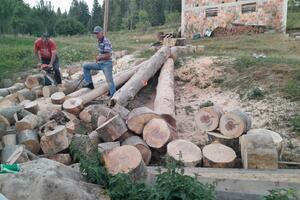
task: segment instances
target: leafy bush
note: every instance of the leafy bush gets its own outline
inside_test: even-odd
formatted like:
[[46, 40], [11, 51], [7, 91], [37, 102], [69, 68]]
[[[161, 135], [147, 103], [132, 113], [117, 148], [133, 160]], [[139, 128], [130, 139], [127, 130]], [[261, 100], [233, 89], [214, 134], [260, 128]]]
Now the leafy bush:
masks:
[[296, 200], [297, 198], [296, 194], [296, 190], [294, 189], [277, 189], [275, 190], [270, 190], [269, 192], [270, 194], [264, 197], [266, 198], [263, 199], [268, 200]]
[[234, 62], [234, 67], [236, 70], [240, 72], [253, 66], [258, 62], [258, 60], [254, 58], [247, 56], [241, 56], [243, 57], [238, 57]]
[[256, 88], [252, 88], [247, 94], [247, 98], [250, 100], [254, 99], [259, 100], [263, 98], [264, 97], [264, 93], [262, 89], [258, 87], [254, 87]]
[[173, 12], [171, 12], [166, 15], [166, 22], [165, 24], [169, 25], [173, 25], [180, 24], [181, 20], [181, 13], [177, 11]]
[[56, 24], [55, 29], [56, 33], [60, 34], [61, 35], [71, 35], [83, 34], [85, 31], [84, 25], [80, 22], [77, 20], [73, 18], [69, 18], [65, 19], [62, 19]]
[[300, 115], [296, 115], [294, 116], [290, 119], [290, 123], [292, 127], [293, 131], [295, 131], [299, 133], [300, 133]]

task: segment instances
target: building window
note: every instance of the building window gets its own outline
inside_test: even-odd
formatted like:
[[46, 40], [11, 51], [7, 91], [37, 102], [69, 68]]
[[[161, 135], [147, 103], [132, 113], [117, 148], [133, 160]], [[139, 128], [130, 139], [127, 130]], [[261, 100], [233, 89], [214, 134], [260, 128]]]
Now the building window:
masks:
[[242, 13], [255, 12], [256, 12], [256, 3], [250, 3], [246, 4], [242, 4]]
[[206, 11], [206, 17], [213, 17], [218, 16], [218, 8], [216, 7], [212, 8], [207, 8]]

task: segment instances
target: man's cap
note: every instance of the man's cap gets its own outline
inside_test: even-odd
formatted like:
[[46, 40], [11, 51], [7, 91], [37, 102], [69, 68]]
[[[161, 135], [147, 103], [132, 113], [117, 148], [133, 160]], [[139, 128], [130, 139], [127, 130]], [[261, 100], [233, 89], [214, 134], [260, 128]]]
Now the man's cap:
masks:
[[94, 29], [93, 33], [96, 33], [103, 32], [103, 29], [99, 26], [95, 26]]

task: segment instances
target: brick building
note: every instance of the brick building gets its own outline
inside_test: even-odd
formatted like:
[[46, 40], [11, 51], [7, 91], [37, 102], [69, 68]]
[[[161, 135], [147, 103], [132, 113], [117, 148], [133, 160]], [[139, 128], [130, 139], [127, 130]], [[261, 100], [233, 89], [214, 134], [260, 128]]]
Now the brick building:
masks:
[[223, 27], [223, 28], [233, 25], [231, 24], [254, 25], [263, 26], [269, 29], [273, 29], [279, 32], [285, 32], [287, 16], [287, 0], [182, 0], [182, 32], [185, 37], [191, 37], [195, 33], [200, 33], [202, 36], [206, 30], [213, 30], [218, 27]]

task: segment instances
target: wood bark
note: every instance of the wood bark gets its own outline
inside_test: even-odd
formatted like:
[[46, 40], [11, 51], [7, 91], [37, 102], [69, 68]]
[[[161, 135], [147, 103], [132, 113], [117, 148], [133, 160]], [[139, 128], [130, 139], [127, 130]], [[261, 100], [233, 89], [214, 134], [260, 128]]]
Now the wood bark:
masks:
[[31, 75], [27, 77], [25, 83], [26, 87], [30, 89], [36, 86], [41, 85], [45, 85], [45, 79], [44, 75], [40, 74], [35, 74], [37, 75]]
[[169, 156], [178, 161], [180, 161], [187, 167], [194, 167], [200, 163], [201, 163], [202, 158], [202, 154], [201, 150], [198, 146], [191, 142], [186, 140], [179, 139], [171, 142], [167, 145], [167, 152]]
[[98, 152], [103, 154], [108, 152], [113, 149], [117, 147], [120, 147], [120, 142], [118, 141], [114, 142], [110, 142], [102, 143], [98, 144]]
[[143, 138], [148, 145], [153, 148], [159, 150], [163, 148], [171, 141], [177, 138], [177, 135], [175, 130], [163, 119], [151, 119], [145, 126], [143, 130]]
[[[109, 88], [107, 83], [104, 84], [97, 88], [92, 90], [89, 92], [85, 94], [80, 97], [75, 98], [71, 98], [65, 101], [63, 105], [63, 108], [69, 112], [74, 113], [72, 114], [77, 114], [82, 110], [83, 106], [84, 105], [100, 96], [104, 94], [108, 91]], [[128, 80], [136, 71], [140, 66], [141, 65], [138, 65], [127, 71], [123, 72], [115, 77], [114, 76], [114, 80], [116, 87], [118, 87]]]
[[240, 138], [241, 152], [243, 167], [246, 169], [277, 169], [278, 167], [278, 154], [275, 143], [271, 135], [263, 133], [254, 133], [250, 134], [244, 135]]
[[38, 139], [38, 135], [36, 131], [32, 130], [24, 130], [17, 134], [17, 138], [18, 144], [22, 144], [23, 145], [30, 151], [34, 154], [38, 154], [38, 153], [40, 150], [40, 144]]
[[25, 84], [23, 83], [15, 83], [14, 85], [8, 88], [7, 88], [10, 94], [12, 94], [18, 92], [20, 90], [24, 89], [25, 88]]
[[8, 107], [15, 106], [15, 103], [14, 103], [8, 99], [4, 98], [0, 100], [0, 108], [4, 108]]
[[128, 129], [123, 119], [118, 115], [117, 115], [112, 118], [108, 120], [101, 126], [96, 129], [97, 133], [98, 131], [99, 136], [103, 141], [108, 142], [112, 142], [116, 140], [126, 133]]
[[122, 142], [122, 146], [125, 145], [131, 145], [136, 147], [140, 152], [142, 156], [143, 160], [146, 165], [150, 165], [149, 164], [151, 160], [152, 153], [149, 147], [143, 140], [143, 139], [138, 136], [130, 136], [132, 137], [128, 137], [125, 141]]
[[172, 58], [174, 62], [177, 60], [178, 56], [178, 52], [177, 47], [171, 47], [170, 51], [171, 50], [170, 58]]
[[0, 96], [5, 97], [10, 94], [7, 88], [0, 88]]
[[[11, 106], [13, 107], [0, 108], [0, 116], [1, 116], [9, 122], [8, 126], [15, 124], [16, 120], [15, 122], [14, 114], [22, 110], [24, 108], [21, 106]], [[3, 120], [0, 120], [0, 124], [2, 121]]]
[[63, 92], [55, 92], [57, 93], [53, 93], [51, 96], [51, 102], [54, 104], [59, 104], [59, 105], [63, 104], [64, 100], [65, 102], [66, 96]]
[[114, 175], [118, 173], [127, 173], [132, 176], [134, 180], [138, 180], [144, 178], [147, 174], [147, 170], [143, 161], [141, 154], [137, 148], [133, 146], [129, 145], [123, 145], [125, 146], [117, 147], [107, 153], [103, 154], [103, 158], [105, 165], [105, 166], [109, 173]]
[[219, 126], [220, 119], [223, 113], [224, 113], [222, 109], [223, 108], [221, 108], [217, 106], [212, 106], [208, 107], [205, 107], [200, 109], [195, 115], [195, 121], [197, 126], [199, 130], [206, 131], [212, 131], [216, 130]]
[[54, 120], [50, 120], [50, 115], [49, 117], [49, 121], [48, 121], [39, 128], [39, 133], [38, 133], [40, 137], [44, 136], [46, 132], [49, 132], [54, 130], [56, 126], [58, 126], [57, 122]]
[[66, 126], [57, 126], [53, 131], [47, 132], [41, 138], [40, 144], [43, 151], [46, 155], [53, 155], [59, 152], [68, 148], [69, 146], [69, 141], [67, 135], [67, 131], [65, 127]]
[[42, 92], [43, 86], [39, 85], [40, 86], [37, 86], [31, 89], [32, 92], [34, 92], [37, 98], [42, 97], [43, 97], [43, 90]]
[[144, 127], [149, 121], [155, 118], [161, 118], [161, 116], [157, 114], [153, 111], [150, 109], [146, 107], [139, 107], [141, 108], [136, 108], [131, 111], [128, 116], [128, 118], [126, 122], [130, 130], [137, 134], [142, 134]]
[[5, 135], [2, 137], [2, 141], [5, 146], [10, 145], [16, 145], [16, 134], [8, 134], [6, 135]]
[[58, 86], [50, 85], [48, 86], [44, 86], [42, 90], [43, 96], [43, 97], [48, 98], [46, 97], [51, 97], [51, 95], [57, 92], [59, 92], [59, 90], [60, 90]]
[[169, 58], [163, 66], [160, 73], [158, 80], [158, 84], [156, 90], [156, 97], [154, 103], [154, 111], [159, 114], [164, 115], [166, 115], [173, 118], [175, 122], [175, 102], [174, 81], [174, 63], [173, 59]]
[[135, 96], [140, 90], [141, 89], [147, 85], [147, 81], [152, 77], [154, 76], [157, 71], [158, 71], [168, 58], [170, 55], [170, 48], [166, 47], [163, 47], [148, 60], [145, 64], [141, 66], [137, 72], [128, 80], [124, 86], [115, 93], [111, 100], [111, 104], [112, 106], [118, 103], [119, 105], [126, 106], [130, 100], [132, 100]]
[[211, 143], [213, 144], [206, 145], [203, 149], [203, 165], [204, 167], [223, 168], [227, 168], [234, 167], [235, 164], [236, 154], [233, 149], [222, 144], [218, 143]]
[[238, 110], [234, 110], [234, 111], [223, 114], [220, 120], [220, 125], [219, 125], [221, 133], [226, 136], [232, 138], [237, 138], [241, 136], [242, 134], [247, 132], [251, 127], [251, 119], [247, 114], [243, 112]]
[[31, 102], [30, 102], [24, 105], [24, 109], [30, 112], [31, 112], [31, 113], [36, 115], [39, 109], [38, 107], [38, 103], [35, 101]]
[[124, 107], [118, 104], [117, 104], [113, 106], [112, 109], [114, 111], [120, 115], [124, 120], [127, 120], [128, 118], [128, 114], [129, 116], [130, 111]]
[[36, 99], [37, 97], [35, 92], [26, 88], [23, 89], [17, 92], [18, 98], [20, 102], [25, 101], [23, 100], [28, 100], [32, 101]]
[[25, 149], [23, 146], [17, 145], [6, 145], [2, 151], [1, 157], [2, 163], [12, 164], [17, 163], [21, 163], [28, 162], [29, 160], [28, 156], [25, 151]]
[[73, 162], [72, 161], [70, 154], [58, 154], [50, 156], [47, 158], [55, 161], [56, 161], [65, 165], [69, 165]]
[[19, 132], [23, 131], [29, 129], [27, 130], [32, 130], [36, 128], [37, 127], [39, 123], [38, 118], [37, 116], [27, 111], [23, 110], [19, 112], [17, 112], [17, 116], [18, 120], [16, 123], [16, 130]]
[[231, 148], [236, 152], [237, 156], [240, 156], [240, 149], [239, 142], [239, 138], [233, 138], [227, 137], [217, 132], [207, 132], [209, 140], [209, 143], [220, 143]]
[[18, 94], [16, 93], [12, 93], [14, 94], [11, 94], [5, 97], [5, 99], [9, 100], [10, 101], [15, 104], [19, 103]]

